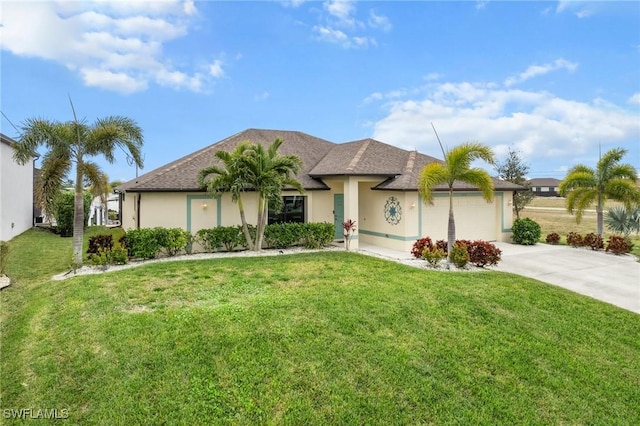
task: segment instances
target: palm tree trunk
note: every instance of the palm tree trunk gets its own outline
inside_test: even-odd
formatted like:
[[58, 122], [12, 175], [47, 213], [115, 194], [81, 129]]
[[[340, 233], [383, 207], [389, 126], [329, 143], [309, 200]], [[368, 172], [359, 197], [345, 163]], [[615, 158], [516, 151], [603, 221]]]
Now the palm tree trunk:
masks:
[[265, 216], [267, 201], [266, 197], [260, 197], [259, 201], [258, 218], [258, 223], [256, 239], [256, 251], [260, 251], [262, 247], [263, 237], [264, 236], [265, 224], [266, 221]]
[[249, 232], [242, 200], [240, 195], [238, 195], [238, 204], [241, 220], [242, 226], [242, 230], [246, 240], [249, 250], [254, 250], [254, 246], [253, 241]]
[[447, 269], [451, 268], [450, 267], [452, 250], [455, 242], [455, 224], [453, 208], [453, 192], [454, 191], [450, 190], [449, 195], [449, 203], [448, 230], [448, 234], [447, 247], [448, 251], [447, 262]]
[[76, 173], [76, 178], [74, 202], [74, 214], [73, 237], [73, 269], [81, 267], [83, 260], [83, 242], [84, 220], [84, 209], [83, 182], [84, 178], [79, 166], [76, 165], [77, 168]]
[[596, 207], [597, 219], [597, 231], [598, 235], [602, 237], [603, 233], [603, 198], [601, 193], [599, 193], [598, 196], [598, 202]]

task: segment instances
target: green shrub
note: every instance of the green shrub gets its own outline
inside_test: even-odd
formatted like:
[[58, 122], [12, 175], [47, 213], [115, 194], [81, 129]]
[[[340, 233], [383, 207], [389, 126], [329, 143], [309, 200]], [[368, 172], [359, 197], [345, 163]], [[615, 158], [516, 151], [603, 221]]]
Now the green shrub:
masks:
[[168, 257], [174, 257], [186, 248], [188, 241], [188, 232], [180, 228], [167, 228], [158, 227], [151, 229], [160, 248], [164, 250]]
[[322, 248], [330, 244], [334, 240], [335, 230], [335, 226], [333, 223], [323, 222], [319, 222], [315, 223], [309, 223], [305, 224], [304, 243], [305, 248], [312, 249], [317, 249]]
[[153, 229], [147, 228], [142, 228], [138, 229], [130, 230], [126, 233], [125, 239], [126, 249], [131, 257], [142, 259], [151, 259], [156, 257], [161, 247], [156, 237], [157, 236]]
[[[63, 237], [69, 237], [73, 235], [74, 216], [75, 210], [74, 204], [75, 194], [73, 191], [61, 191], [55, 198], [52, 204], [52, 213], [56, 221], [56, 232]], [[91, 202], [93, 197], [89, 192], [84, 192], [84, 221], [83, 223], [85, 226], [89, 218]]]
[[463, 242], [457, 241], [452, 248], [450, 258], [451, 262], [458, 268], [464, 268], [470, 260], [469, 254], [466, 246]]
[[423, 253], [422, 258], [425, 259], [430, 266], [435, 268], [446, 256], [445, 251], [439, 248], [433, 246], [429, 247], [430, 246], [425, 246]]
[[88, 258], [90, 264], [98, 266], [103, 266], [128, 263], [128, 258], [127, 251], [121, 244], [117, 243], [110, 247], [99, 247], [96, 253], [91, 253]]
[[200, 229], [196, 234], [196, 239], [202, 246], [205, 252], [214, 252], [223, 245], [220, 241], [218, 233], [214, 230], [218, 228], [207, 228], [205, 229]]
[[4, 275], [5, 274], [5, 270], [8, 260], [8, 256], [11, 250], [11, 247], [9, 242], [5, 241], [0, 241], [0, 275]]
[[288, 248], [300, 244], [302, 241], [306, 232], [304, 224], [298, 223], [275, 223], [266, 226], [264, 237], [266, 247], [280, 249]]
[[523, 245], [533, 245], [537, 243], [541, 235], [541, 229], [539, 224], [530, 218], [518, 218], [513, 222], [512, 229], [512, 238], [515, 243]]
[[618, 255], [630, 253], [633, 248], [634, 244], [628, 237], [616, 236], [610, 236], [607, 242], [606, 251]]
[[546, 243], [554, 245], [558, 244], [560, 240], [560, 236], [558, 233], [552, 232], [547, 235], [545, 241], [547, 242]]
[[[411, 253], [414, 257], [419, 259], [424, 257], [425, 250], [429, 249], [429, 250], [433, 248], [432, 240], [428, 237], [424, 237], [419, 239], [415, 241], [412, 248]], [[445, 251], [446, 254], [446, 248]]]
[[568, 244], [573, 247], [581, 247], [584, 245], [584, 241], [583, 237], [579, 234], [575, 232], [570, 232], [567, 236], [567, 244]]
[[197, 232], [197, 238], [207, 252], [214, 252], [222, 248], [226, 251], [233, 251], [239, 246], [246, 247], [246, 241], [241, 226], [220, 226], [215, 228], [202, 229]]

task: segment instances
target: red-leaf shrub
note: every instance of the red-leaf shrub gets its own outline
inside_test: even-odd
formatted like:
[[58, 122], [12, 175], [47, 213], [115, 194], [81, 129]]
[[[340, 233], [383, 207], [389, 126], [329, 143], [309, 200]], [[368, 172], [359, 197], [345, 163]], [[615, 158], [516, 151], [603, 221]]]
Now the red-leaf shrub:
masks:
[[633, 246], [633, 242], [628, 238], [620, 236], [610, 236], [607, 242], [606, 250], [607, 252], [611, 251], [614, 254], [619, 255], [631, 252]]
[[501, 250], [496, 247], [493, 243], [481, 240], [470, 241], [468, 240], [459, 240], [456, 242], [460, 242], [466, 245], [469, 256], [469, 261], [473, 264], [479, 267], [483, 267], [487, 265], [496, 265], [501, 259]]
[[109, 234], [99, 234], [89, 238], [89, 242], [87, 252], [87, 254], [99, 254], [100, 249], [109, 250], [113, 249], [113, 236]]
[[546, 242], [549, 244], [554, 244], [552, 245], [558, 244], [560, 240], [560, 236], [558, 233], [552, 232], [553, 233], [549, 233], [546, 237]]
[[567, 236], [567, 244], [568, 244], [573, 247], [580, 247], [584, 245], [584, 241], [583, 237], [579, 234], [574, 232], [570, 232]]
[[412, 248], [411, 253], [415, 258], [421, 259], [423, 258], [423, 254], [426, 248], [431, 249], [433, 246], [432, 241], [428, 236], [423, 238], [419, 239], [414, 243]]
[[603, 238], [599, 235], [594, 233], [589, 233], [584, 236], [583, 243], [584, 246], [589, 247], [593, 250], [599, 250], [604, 248]]
[[444, 240], [437, 240], [436, 243], [436, 247], [444, 251], [446, 255], [447, 252], [448, 254], [448, 242]]

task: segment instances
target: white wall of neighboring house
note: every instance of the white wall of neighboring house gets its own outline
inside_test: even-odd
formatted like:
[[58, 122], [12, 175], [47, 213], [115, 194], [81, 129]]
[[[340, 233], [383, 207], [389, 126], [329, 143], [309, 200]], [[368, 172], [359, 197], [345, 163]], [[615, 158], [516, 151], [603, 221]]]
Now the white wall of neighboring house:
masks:
[[0, 240], [7, 241], [27, 230], [33, 226], [33, 161], [28, 162], [24, 165], [20, 165], [13, 160], [14, 149], [12, 145], [12, 140], [3, 135], [0, 144]]
[[[104, 225], [104, 226], [117, 224], [117, 223], [108, 219], [108, 210], [119, 212], [119, 198], [117, 194], [112, 193], [108, 195], [106, 209], [104, 208], [101, 197], [98, 196], [93, 199], [90, 207], [90, 211], [87, 226], [100, 225]], [[106, 223], [105, 220], [105, 214], [106, 216]]]

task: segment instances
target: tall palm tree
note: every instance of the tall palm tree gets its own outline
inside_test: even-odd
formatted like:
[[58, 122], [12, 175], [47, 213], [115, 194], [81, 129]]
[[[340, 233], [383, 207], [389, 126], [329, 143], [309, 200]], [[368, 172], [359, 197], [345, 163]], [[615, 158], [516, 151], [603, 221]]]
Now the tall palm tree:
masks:
[[578, 164], [570, 169], [565, 178], [559, 185], [559, 192], [561, 196], [566, 197], [566, 206], [569, 213], [576, 215], [576, 222], [580, 223], [584, 210], [596, 202], [597, 226], [597, 232], [601, 237], [603, 233], [603, 210], [606, 199], [611, 199], [623, 202], [627, 209], [631, 209], [632, 203], [640, 203], [640, 192], [637, 186], [637, 170], [629, 164], [619, 164], [627, 151], [625, 149], [615, 148], [605, 153], [599, 160], [595, 169], [582, 164]]
[[453, 246], [455, 242], [455, 224], [453, 208], [453, 192], [455, 182], [459, 181], [468, 183], [478, 188], [487, 202], [492, 202], [494, 189], [492, 180], [487, 172], [479, 168], [472, 168], [471, 163], [477, 159], [481, 159], [492, 165], [495, 161], [492, 150], [487, 146], [477, 143], [470, 142], [455, 147], [445, 152], [443, 148], [444, 158], [444, 163], [436, 162], [427, 164], [420, 173], [418, 184], [419, 192], [423, 198], [425, 203], [433, 204], [433, 192], [436, 186], [444, 184], [448, 186], [449, 197], [448, 238], [447, 244], [448, 252], [447, 265], [449, 266]]
[[301, 159], [294, 155], [282, 155], [277, 152], [284, 140], [277, 139], [266, 148], [259, 144], [252, 144], [247, 152], [247, 176], [248, 182], [258, 194], [257, 231], [255, 245], [255, 250], [261, 250], [267, 219], [269, 202], [278, 210], [282, 207], [282, 191], [285, 186], [290, 186], [296, 189], [301, 193], [305, 191], [296, 177], [303, 165]]
[[219, 160], [221, 164], [215, 164], [199, 171], [198, 180], [200, 187], [204, 188], [215, 197], [219, 197], [226, 192], [230, 193], [233, 202], [237, 203], [241, 219], [243, 233], [247, 242], [247, 245], [250, 250], [254, 249], [253, 240], [248, 229], [242, 197], [243, 192], [249, 188], [246, 176], [246, 168], [244, 165], [247, 149], [250, 147], [248, 142], [242, 142], [231, 152], [220, 150], [215, 152], [214, 156]]
[[137, 166], [142, 167], [141, 149], [143, 145], [142, 129], [131, 119], [119, 116], [111, 116], [97, 120], [91, 125], [76, 119], [74, 110], [74, 120], [65, 122], [53, 121], [39, 118], [26, 120], [22, 127], [22, 133], [17, 143], [14, 158], [18, 163], [23, 164], [30, 160], [33, 154], [41, 146], [47, 147], [47, 151], [43, 156], [41, 177], [36, 192], [44, 210], [50, 213], [54, 199], [64, 184], [67, 176], [75, 168], [75, 183], [73, 241], [73, 268], [82, 266], [83, 256], [84, 212], [83, 195], [85, 181], [99, 185], [104, 176], [98, 165], [89, 158], [102, 156], [110, 163], [114, 162], [116, 148], [120, 148], [130, 155]]

